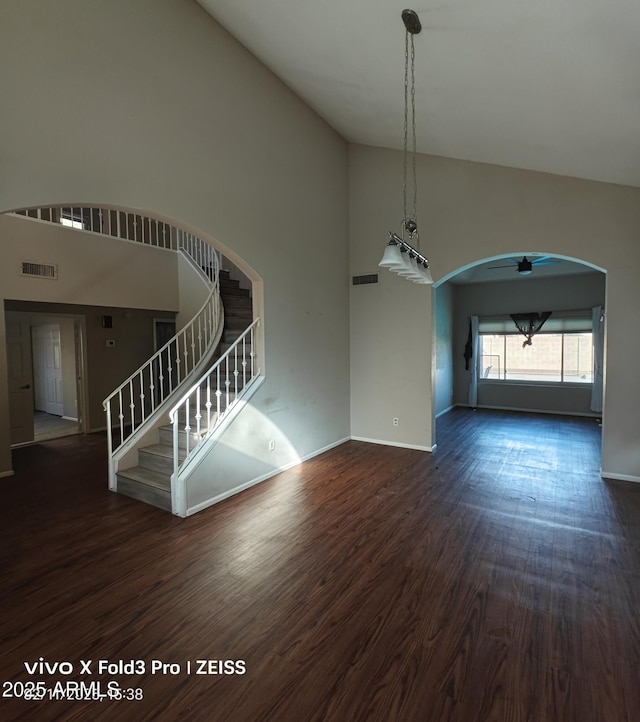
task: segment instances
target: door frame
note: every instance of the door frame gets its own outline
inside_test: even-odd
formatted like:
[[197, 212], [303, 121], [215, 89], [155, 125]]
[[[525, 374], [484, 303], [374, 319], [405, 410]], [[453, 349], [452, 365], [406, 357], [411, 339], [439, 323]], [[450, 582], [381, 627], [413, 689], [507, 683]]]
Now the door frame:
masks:
[[[88, 393], [88, 372], [86, 334], [86, 315], [67, 313], [58, 313], [44, 309], [40, 311], [5, 310], [5, 335], [8, 319], [19, 319], [23, 322], [28, 323], [30, 327], [50, 323], [54, 323], [56, 318], [72, 319], [74, 323], [74, 350], [76, 362], [76, 390], [78, 425], [79, 433], [88, 433], [87, 405]], [[13, 447], [35, 443], [33, 439]], [[31, 364], [31, 375], [33, 384], [33, 358]]]

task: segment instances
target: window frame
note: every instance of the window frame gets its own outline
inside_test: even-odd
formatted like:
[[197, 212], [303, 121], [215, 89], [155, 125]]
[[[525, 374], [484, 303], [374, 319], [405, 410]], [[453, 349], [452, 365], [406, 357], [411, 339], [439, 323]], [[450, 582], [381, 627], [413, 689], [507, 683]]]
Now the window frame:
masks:
[[[534, 336], [533, 341], [534, 345], [536, 338], [547, 335], [561, 336], [559, 380], [553, 380], [541, 378], [519, 379], [504, 378], [508, 372], [507, 353], [507, 336], [521, 336], [521, 334], [510, 332], [501, 332], [489, 331], [479, 332], [478, 357], [476, 361], [477, 376], [479, 383], [484, 384], [515, 385], [590, 388], [593, 384], [594, 367], [593, 352], [593, 336], [591, 331], [581, 330], [582, 331], [553, 331], [546, 334], [542, 331]], [[582, 336], [586, 334], [591, 335], [591, 380], [585, 381], [565, 380], [565, 337]], [[502, 359], [504, 360], [504, 368], [500, 370], [499, 377], [485, 378], [483, 370], [484, 366], [482, 359], [488, 354], [482, 354], [482, 336], [502, 337], [503, 341]]]

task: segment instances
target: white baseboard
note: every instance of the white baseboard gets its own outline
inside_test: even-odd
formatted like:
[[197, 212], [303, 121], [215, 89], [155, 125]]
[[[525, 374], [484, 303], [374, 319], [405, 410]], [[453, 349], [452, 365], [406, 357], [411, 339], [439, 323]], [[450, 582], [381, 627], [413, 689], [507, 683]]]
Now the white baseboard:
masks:
[[429, 446], [425, 446], [412, 444], [408, 444], [400, 442], [393, 442], [386, 440], [380, 440], [363, 437], [353, 436], [352, 435], [351, 440], [380, 445], [390, 446], [410, 449], [429, 452], [435, 451], [437, 445]]
[[187, 509], [186, 515], [190, 516], [243, 491], [254, 486], [317, 456], [345, 443], [350, 440], [350, 437], [346, 437], [312, 452], [299, 459], [295, 460], [255, 478], [201, 503]]
[[80, 420], [76, 417], [64, 416], [63, 414], [62, 419], [65, 420], [70, 421], [77, 422]]
[[613, 473], [607, 472], [602, 469], [601, 468], [600, 473], [601, 477], [607, 479], [640, 483], [640, 476]]
[[287, 466], [280, 469], [276, 469], [266, 474], [251, 480], [224, 492], [218, 495], [200, 503], [192, 507], [187, 508], [186, 513], [186, 517], [193, 515], [230, 497], [240, 493], [276, 475], [291, 467]]
[[[341, 445], [351, 440], [350, 435], [339, 440], [308, 454], [301, 458], [299, 463], [306, 461]], [[289, 465], [287, 468], [289, 468], [296, 465], [297, 462]]]
[[13, 476], [15, 472], [13, 471], [15, 470], [9, 470], [1, 472], [0, 473], [0, 478], [5, 478]]

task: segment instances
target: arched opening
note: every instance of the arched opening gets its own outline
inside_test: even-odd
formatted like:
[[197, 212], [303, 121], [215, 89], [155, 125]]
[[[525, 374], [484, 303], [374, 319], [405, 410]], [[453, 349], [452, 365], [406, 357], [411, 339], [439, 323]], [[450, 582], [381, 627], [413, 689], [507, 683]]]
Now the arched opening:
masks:
[[[551, 252], [517, 252], [482, 258], [453, 271], [434, 284], [435, 351], [436, 359], [433, 390], [435, 435], [437, 440], [438, 419], [455, 407], [467, 407], [516, 413], [520, 412], [589, 418], [598, 424], [602, 418], [602, 406], [593, 406], [592, 391], [595, 371], [593, 363], [593, 309], [600, 308], [604, 319], [607, 274], [605, 270], [583, 260]], [[529, 345], [518, 329], [511, 315], [551, 312], [549, 319]], [[471, 344], [471, 320], [474, 316], [479, 319], [478, 345]], [[474, 373], [476, 378], [475, 404], [468, 394]]]
[[[189, 310], [199, 307], [200, 299], [183, 280], [174, 253], [179, 234], [216, 249], [228, 287], [240, 289], [234, 297], [249, 297], [249, 303], [238, 303], [226, 314], [232, 332], [262, 313], [262, 283], [258, 275], [242, 258], [210, 236], [158, 214], [112, 206], [70, 206], [58, 205], [16, 210], [2, 214], [5, 264], [3, 275], [3, 326], [9, 364], [3, 384], [8, 386], [10, 425], [3, 445], [28, 443], [57, 435], [95, 431], [105, 428], [102, 401], [113, 387], [104, 379], [120, 382], [153, 353], [171, 321], [176, 327], [188, 323]], [[38, 409], [48, 416], [45, 431], [34, 435], [33, 415]], [[37, 371], [38, 365], [53, 372], [44, 380]], [[187, 312], [181, 307], [187, 299]], [[115, 243], [104, 243], [105, 236]], [[150, 254], [139, 247], [148, 246]], [[230, 343], [227, 336], [220, 343]]]

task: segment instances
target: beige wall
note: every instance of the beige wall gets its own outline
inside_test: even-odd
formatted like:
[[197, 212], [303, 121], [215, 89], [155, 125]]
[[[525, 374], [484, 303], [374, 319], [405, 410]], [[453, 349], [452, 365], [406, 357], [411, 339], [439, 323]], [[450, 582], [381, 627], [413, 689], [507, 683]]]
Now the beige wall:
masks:
[[[431, 261], [435, 281], [445, 279], [458, 269], [488, 257], [536, 252], [556, 254], [582, 260], [607, 271], [607, 355], [602, 460], [604, 474], [640, 480], [640, 446], [636, 429], [640, 428], [640, 385], [637, 380], [637, 358], [640, 353], [640, 338], [632, 332], [636, 310], [640, 305], [640, 285], [636, 279], [640, 260], [640, 190], [624, 187], [436, 157], [418, 157], [419, 215], [423, 251]], [[407, 283], [388, 271], [381, 271], [381, 284], [369, 287], [367, 304], [355, 301], [351, 307], [352, 343], [352, 434], [428, 445], [433, 435], [431, 387], [431, 289]], [[351, 269], [353, 273], [374, 273], [386, 241], [386, 230], [398, 230], [402, 213], [402, 152], [353, 145], [350, 149], [350, 197]], [[391, 416], [408, 416], [417, 422], [399, 437], [389, 425]]]
[[457, 348], [454, 336], [454, 289], [451, 283], [444, 283], [434, 290], [435, 338], [434, 398], [434, 415], [445, 413], [454, 403], [454, 371], [457, 359]]
[[[74, 0], [54, 4], [41, 0], [25, 0], [3, 8], [0, 29], [0, 64], [3, 69], [3, 130], [0, 142], [5, 177], [0, 185], [0, 210], [54, 203], [102, 203], [160, 214], [214, 240], [226, 256], [261, 282], [255, 299], [264, 320], [266, 350], [259, 362], [268, 378], [252, 401], [258, 413], [281, 431], [301, 457], [349, 435], [349, 372], [347, 192], [347, 145], [337, 134], [194, 3], [183, 0], [112, 0], [100, 4]], [[100, 89], [87, 97], [81, 89]]]

